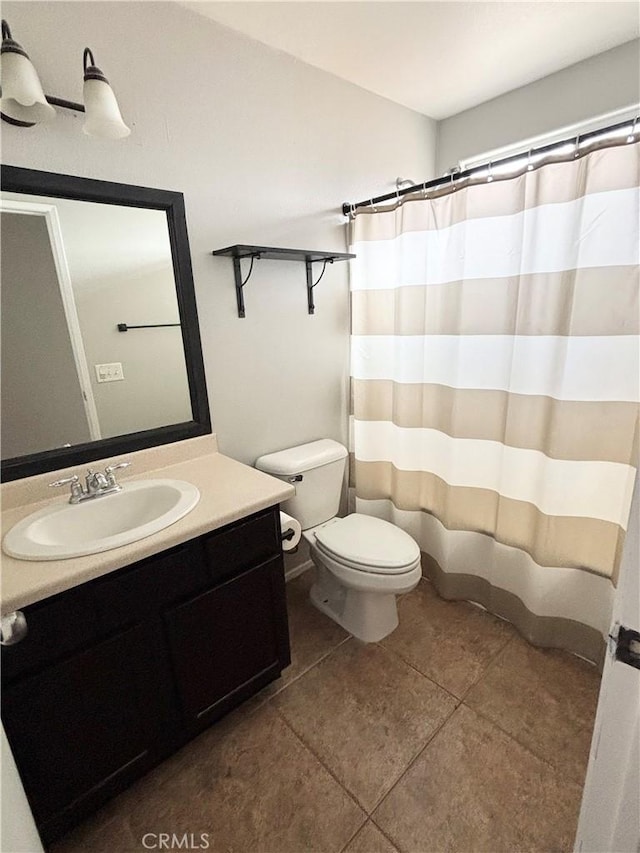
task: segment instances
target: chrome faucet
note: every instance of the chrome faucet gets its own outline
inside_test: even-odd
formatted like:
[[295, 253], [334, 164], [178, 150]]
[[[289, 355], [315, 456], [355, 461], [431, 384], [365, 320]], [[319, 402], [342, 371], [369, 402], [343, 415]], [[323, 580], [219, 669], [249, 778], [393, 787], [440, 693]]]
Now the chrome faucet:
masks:
[[50, 487], [59, 487], [70, 484], [71, 490], [69, 503], [76, 504], [86, 500], [121, 491], [122, 486], [118, 484], [114, 471], [130, 467], [131, 462], [122, 462], [112, 466], [107, 466], [104, 473], [88, 470], [85, 479], [85, 487], [81, 485], [79, 476], [75, 475], [50, 483]]

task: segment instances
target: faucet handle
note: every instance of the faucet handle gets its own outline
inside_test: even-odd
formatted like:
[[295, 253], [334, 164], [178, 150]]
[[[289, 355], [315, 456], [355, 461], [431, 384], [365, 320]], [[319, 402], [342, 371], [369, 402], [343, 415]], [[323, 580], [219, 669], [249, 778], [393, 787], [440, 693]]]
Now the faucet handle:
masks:
[[73, 476], [55, 481], [49, 484], [49, 487], [53, 487], [55, 488], [70, 484], [71, 488], [71, 493], [69, 501], [71, 503], [78, 503], [84, 494], [78, 474]]
[[111, 475], [114, 471], [125, 468], [129, 467], [133, 464], [128, 461], [124, 461], [112, 466], [108, 466], [104, 469], [107, 476]]
[[115, 475], [115, 471], [129, 467], [132, 463], [128, 461], [124, 461], [119, 463], [105, 468], [105, 473], [107, 480], [109, 486], [121, 488], [117, 483]]
[[53, 487], [55, 488], [70, 484], [73, 485], [79, 484], [79, 479], [78, 475], [74, 475], [71, 477], [65, 478], [49, 483], [49, 487]]

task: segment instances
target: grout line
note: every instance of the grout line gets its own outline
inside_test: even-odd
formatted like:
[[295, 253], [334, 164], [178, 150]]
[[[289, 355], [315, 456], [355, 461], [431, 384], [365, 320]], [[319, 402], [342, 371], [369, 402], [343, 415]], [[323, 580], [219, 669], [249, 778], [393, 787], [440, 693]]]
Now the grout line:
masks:
[[498, 651], [491, 656], [486, 666], [473, 682], [470, 684], [464, 692], [460, 702], [464, 702], [467, 697], [473, 688], [481, 682], [494, 667], [497, 664], [498, 660], [507, 649], [509, 645], [516, 641], [517, 635], [508, 638]]
[[578, 786], [582, 789], [584, 786], [584, 778], [581, 783], [568, 774], [565, 769], [554, 765], [550, 760], [546, 758], [535, 749], [521, 741], [517, 736], [503, 728], [503, 726], [487, 715], [487, 713], [468, 705], [464, 700], [461, 704], [467, 709], [495, 727], [506, 736], [546, 765], [565, 782], [567, 781]]
[[[354, 793], [350, 791], [331, 769], [317, 752], [295, 728], [275, 704], [274, 709], [300, 741], [314, 756], [348, 795], [369, 818], [385, 798], [398, 783], [415, 761], [459, 707], [460, 700], [452, 696], [457, 703], [428, 737], [424, 744], [420, 746], [415, 754], [387, 791], [383, 793], [371, 808], [371, 810], [360, 801]], [[363, 824], [358, 831], [362, 828]]]
[[370, 818], [367, 814], [367, 818], [365, 821], [348, 840], [344, 846], [340, 849], [340, 853], [343, 853], [356, 837], [370, 821]]
[[[425, 743], [411, 760], [400, 776], [391, 787], [377, 802], [370, 815], [372, 819], [375, 812], [393, 791], [406, 775], [412, 767], [433, 742], [437, 736], [444, 727], [453, 717], [461, 706], [461, 703], [453, 709], [437, 727]], [[394, 846], [398, 846], [394, 841]]]
[[403, 853], [403, 852], [400, 846], [390, 835], [387, 831], [385, 831], [371, 816], [370, 821], [383, 836], [399, 853]]
[[273, 693], [265, 699], [265, 703], [270, 701], [296, 682], [329, 657], [339, 648], [352, 638], [352, 635], [347, 635], [347, 637], [343, 638], [339, 643], [331, 648], [315, 661], [289, 681], [283, 684]]
[[406, 659], [399, 653], [392, 649], [386, 647], [380, 642], [375, 644], [389, 655], [398, 659], [415, 672], [430, 682], [439, 689], [445, 692], [449, 696], [455, 700], [456, 706], [462, 703], [463, 699], [457, 696], [430, 676], [419, 670], [416, 666]]
[[[381, 645], [382, 641], [378, 644], [383, 648], [395, 655], [406, 664], [455, 698], [459, 703], [463, 702], [470, 690], [483, 678], [486, 673], [492, 666], [494, 662], [508, 646], [520, 636], [513, 625], [515, 632], [514, 636], [508, 637], [498, 650], [491, 655], [486, 666], [473, 682], [466, 688], [462, 696], [458, 696], [438, 681], [435, 676], [424, 673], [408, 660], [399, 652]], [[436, 588], [428, 578], [422, 576], [421, 580], [433, 588], [434, 592], [442, 601], [449, 602], [449, 599], [443, 599], [438, 593]], [[495, 616], [479, 604], [478, 607], [490, 616]], [[467, 600], [460, 600], [460, 602], [475, 606], [475, 603]], [[494, 617], [510, 625], [513, 624], [500, 617]], [[412, 593], [408, 593], [404, 595], [409, 595]]]
[[[366, 817], [362, 824], [359, 826], [358, 831], [363, 827], [369, 817], [369, 813], [357, 799], [353, 793], [349, 791], [325, 762], [297, 731], [293, 727], [276, 705], [274, 705], [273, 709], [296, 738], [302, 745], [318, 762], [327, 772], [356, 806], [363, 812]], [[350, 840], [355, 836], [356, 832]]]

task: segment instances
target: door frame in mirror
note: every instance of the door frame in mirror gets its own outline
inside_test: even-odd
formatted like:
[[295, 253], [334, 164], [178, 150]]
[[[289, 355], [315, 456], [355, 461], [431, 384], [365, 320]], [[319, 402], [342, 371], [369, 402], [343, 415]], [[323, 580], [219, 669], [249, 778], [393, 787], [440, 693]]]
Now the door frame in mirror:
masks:
[[40, 171], [2, 164], [0, 172], [2, 191], [159, 210], [166, 213], [192, 411], [193, 420], [133, 433], [8, 459], [1, 461], [2, 481], [9, 481], [85, 463], [102, 458], [130, 453], [147, 448], [171, 443], [211, 433], [211, 426], [187, 228], [183, 193]]

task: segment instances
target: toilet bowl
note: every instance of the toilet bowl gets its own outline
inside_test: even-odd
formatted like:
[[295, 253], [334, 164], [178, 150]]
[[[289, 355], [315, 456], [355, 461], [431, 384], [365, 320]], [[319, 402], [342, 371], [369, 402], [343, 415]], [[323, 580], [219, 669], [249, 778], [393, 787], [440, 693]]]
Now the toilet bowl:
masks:
[[421, 577], [420, 551], [416, 543], [408, 534], [386, 521], [354, 512], [344, 518], [336, 518], [304, 534], [310, 545], [311, 557], [316, 569], [316, 579], [309, 594], [313, 604], [356, 637], [365, 642], [377, 642], [392, 632], [399, 624], [396, 597], [415, 588]]
[[255, 464], [258, 469], [294, 484], [296, 488], [296, 496], [284, 503], [281, 509], [299, 520], [310, 547], [311, 558], [316, 569], [316, 578], [310, 593], [311, 603], [363, 642], [377, 642], [393, 631], [398, 624], [396, 596], [412, 590], [419, 582], [421, 575], [420, 551], [416, 542], [406, 532], [384, 520], [358, 513], [337, 517], [343, 480], [347, 451], [340, 443], [327, 439], [317, 441], [260, 457]]

